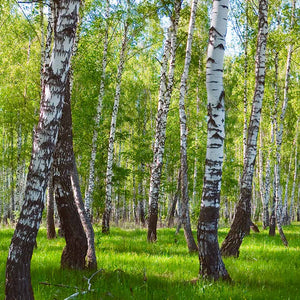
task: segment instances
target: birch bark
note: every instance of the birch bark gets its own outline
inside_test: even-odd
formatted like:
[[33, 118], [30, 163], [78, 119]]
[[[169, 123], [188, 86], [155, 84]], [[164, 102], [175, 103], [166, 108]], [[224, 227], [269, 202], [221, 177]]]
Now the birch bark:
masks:
[[6, 268], [6, 289], [5, 291], [6, 299], [33, 299], [33, 292], [31, 284], [30, 269], [30, 263], [37, 234], [40, 225], [44, 203], [45, 193], [58, 133], [64, 100], [64, 88], [69, 70], [72, 48], [74, 42], [78, 16], [80, 1], [70, 0], [61, 0], [58, 4], [58, 16], [51, 61], [46, 70], [45, 82], [41, 104], [39, 122], [34, 135], [32, 154], [27, 180], [24, 198], [24, 203], [17, 226], [12, 239], [9, 251]]
[[298, 117], [296, 128], [296, 136], [294, 141], [295, 145], [295, 150], [294, 169], [294, 173], [292, 191], [291, 195], [290, 210], [288, 224], [292, 223], [291, 222], [294, 218], [294, 210], [293, 212], [294, 205], [294, 201], [295, 191], [297, 179], [297, 174], [298, 162], [297, 158], [298, 152], [298, 131], [299, 119]]
[[121, 86], [122, 78], [125, 62], [126, 53], [128, 38], [128, 14], [125, 20], [123, 37], [120, 55], [120, 59], [118, 67], [117, 75], [117, 79], [113, 110], [112, 115], [110, 128], [110, 132], [108, 150], [108, 154], [106, 174], [106, 190], [105, 205], [105, 209], [102, 220], [102, 233], [109, 233], [110, 229], [110, 219], [112, 207], [112, 182], [113, 172], [112, 168], [113, 164], [114, 144], [117, 118], [119, 106], [120, 98]]
[[234, 219], [229, 232], [222, 245], [221, 250], [223, 256], [234, 256], [238, 257], [239, 253], [239, 249], [244, 237], [250, 231], [251, 203], [252, 184], [253, 178], [254, 168], [257, 152], [257, 139], [259, 128], [263, 97], [264, 93], [265, 73], [266, 47], [268, 28], [267, 20], [268, 6], [268, 0], [259, 0], [259, 19], [255, 69], [255, 88], [250, 119], [247, 136], [247, 146], [242, 177], [241, 181], [240, 198], [236, 208]]
[[224, 150], [225, 126], [225, 109], [224, 100], [225, 96], [223, 86], [223, 66], [225, 47], [225, 40], [227, 28], [227, 21], [229, 0], [214, 0], [213, 4], [207, 56], [206, 73], [207, 105], [208, 112], [207, 133], [207, 147], [203, 188], [200, 214], [198, 222], [197, 233], [200, 266], [199, 275], [204, 278], [215, 280], [222, 279], [231, 280], [223, 262], [220, 251], [218, 241], [218, 226], [220, 202], [220, 196]]
[[[172, 19], [172, 24], [169, 29], [168, 36], [165, 42], [163, 58], [160, 79], [161, 77], [160, 85], [157, 116], [156, 119], [156, 127], [155, 140], [153, 150], [153, 160], [151, 172], [149, 196], [148, 229], [147, 240], [154, 243], [157, 239], [157, 232], [158, 204], [160, 188], [163, 159], [166, 135], [166, 128], [167, 118], [173, 87], [174, 80], [175, 58], [176, 53], [177, 31], [181, 7], [181, 0], [176, 0], [174, 3], [174, 11]], [[169, 57], [171, 55], [169, 70], [168, 76], [167, 73], [167, 68]]]
[[186, 126], [187, 119], [185, 109], [185, 98], [187, 90], [187, 83], [190, 63], [191, 59], [192, 45], [193, 35], [195, 24], [195, 20], [198, 0], [193, 0], [192, 2], [190, 19], [189, 24], [189, 28], [186, 48], [186, 52], [184, 68], [181, 79], [180, 89], [179, 106], [180, 128], [180, 138], [181, 160], [181, 188], [182, 210], [182, 221], [184, 228], [184, 232], [186, 241], [190, 252], [197, 251], [198, 249], [192, 233], [191, 225], [190, 220], [189, 201], [188, 188], [188, 177], [187, 170], [188, 172], [187, 153], [187, 124]]
[[90, 162], [89, 173], [88, 186], [85, 195], [85, 209], [89, 218], [91, 219], [92, 211], [92, 205], [93, 201], [92, 196], [94, 188], [95, 180], [95, 163], [97, 150], [98, 132], [101, 118], [103, 102], [104, 95], [105, 89], [104, 90], [106, 72], [107, 60], [108, 45], [108, 41], [109, 21], [108, 22], [110, 6], [109, 0], [106, 0], [106, 8], [105, 17], [106, 21], [105, 26], [105, 32], [103, 48], [102, 59], [102, 70], [101, 74], [99, 95], [94, 127], [92, 142], [92, 146]]
[[289, 216], [288, 215], [288, 191], [289, 181], [291, 169], [293, 154], [294, 153], [291, 153], [289, 162], [288, 171], [285, 184], [285, 190], [284, 197], [283, 208], [282, 212], [281, 221], [282, 225], [287, 225], [288, 223]]

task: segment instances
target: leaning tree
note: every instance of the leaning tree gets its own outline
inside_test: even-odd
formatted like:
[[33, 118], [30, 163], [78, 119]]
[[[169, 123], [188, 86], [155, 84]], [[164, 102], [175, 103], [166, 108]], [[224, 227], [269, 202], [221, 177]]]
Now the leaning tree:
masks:
[[52, 53], [50, 64], [46, 66], [40, 111], [39, 121], [34, 133], [34, 136], [31, 160], [28, 173], [23, 207], [10, 245], [6, 269], [6, 299], [34, 299], [30, 273], [30, 264], [38, 230], [40, 225], [44, 203], [45, 193], [52, 163], [54, 150], [56, 145], [64, 101], [64, 92], [70, 64], [78, 19], [78, 15], [80, 3], [80, 0], [62, 0], [57, 3], [57, 20]]

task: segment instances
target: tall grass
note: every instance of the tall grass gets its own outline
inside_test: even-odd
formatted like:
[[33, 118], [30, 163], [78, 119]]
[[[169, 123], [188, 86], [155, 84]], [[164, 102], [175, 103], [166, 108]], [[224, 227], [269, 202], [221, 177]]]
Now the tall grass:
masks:
[[[77, 297], [76, 299], [222, 299], [300, 299], [300, 223], [283, 228], [289, 241], [289, 247], [285, 248], [280, 240], [279, 236], [269, 237], [267, 232], [253, 233], [244, 239], [238, 259], [228, 258], [224, 260], [230, 275], [234, 283], [221, 282], [191, 281], [197, 277], [199, 266], [197, 254], [189, 254], [182, 232], [177, 236], [174, 235], [176, 229], [158, 229], [158, 241], [154, 244], [146, 243], [146, 230], [141, 229], [131, 230], [124, 230], [112, 227], [110, 236], [102, 235], [99, 228], [95, 227], [96, 235], [95, 239], [98, 259], [98, 266], [101, 271], [95, 275], [91, 281], [93, 291]], [[33, 287], [36, 299], [64, 299], [77, 291], [75, 287], [82, 290], [87, 290], [87, 279], [94, 273], [87, 271], [64, 270], [60, 269], [60, 257], [65, 240], [61, 238], [49, 241], [46, 237], [46, 231], [42, 228], [39, 233], [37, 241], [39, 247], [34, 250], [31, 270]], [[0, 229], [0, 298], [4, 299], [5, 271], [5, 266], [10, 240], [14, 229]], [[219, 233], [220, 242], [225, 238], [228, 228], [222, 228]], [[41, 283], [48, 283], [52, 285], [46, 285]]]

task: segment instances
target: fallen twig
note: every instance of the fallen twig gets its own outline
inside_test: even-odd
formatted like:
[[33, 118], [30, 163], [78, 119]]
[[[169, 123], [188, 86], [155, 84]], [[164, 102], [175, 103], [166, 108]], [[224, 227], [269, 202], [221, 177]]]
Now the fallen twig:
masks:
[[74, 298], [80, 295], [83, 295], [88, 293], [89, 292], [94, 291], [90, 288], [92, 287], [91, 281], [95, 275], [99, 273], [99, 272], [103, 272], [105, 270], [103, 269], [99, 269], [99, 270], [93, 273], [89, 278], [85, 278], [87, 281], [88, 285], [88, 289], [86, 290], [79, 291], [75, 293], [64, 299], [65, 300], [73, 299]]

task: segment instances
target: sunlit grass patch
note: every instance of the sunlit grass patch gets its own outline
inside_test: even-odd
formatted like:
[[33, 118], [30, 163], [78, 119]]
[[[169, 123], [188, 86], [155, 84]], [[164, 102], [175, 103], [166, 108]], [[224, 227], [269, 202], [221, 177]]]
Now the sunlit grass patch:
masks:
[[[251, 234], [245, 238], [241, 247], [239, 258], [225, 258], [224, 262], [234, 283], [221, 282], [193, 281], [197, 276], [200, 268], [197, 254], [189, 254], [182, 231], [175, 237], [175, 229], [158, 229], [158, 242], [151, 244], [146, 241], [147, 229], [127, 229], [111, 228], [111, 235], [102, 235], [100, 227], [95, 226], [95, 235], [98, 266], [101, 270], [92, 280], [92, 292], [80, 296], [76, 299], [207, 299], [300, 299], [300, 289], [299, 285], [300, 271], [300, 224], [294, 224], [284, 228], [286, 234], [289, 241], [289, 248], [284, 247], [279, 236], [269, 237], [267, 230]], [[47, 240], [46, 231], [43, 227], [39, 233], [37, 241], [39, 247], [34, 250], [32, 261], [32, 283], [36, 299], [63, 299], [78, 291], [87, 291], [87, 279], [94, 273], [89, 271], [64, 270], [60, 269], [60, 257], [65, 243], [63, 238]], [[13, 229], [4, 229], [0, 230], [0, 265], [1, 273], [0, 282], [1, 286], [0, 297], [4, 299], [5, 267], [8, 250]], [[225, 238], [228, 228], [221, 228], [219, 235], [220, 244]]]

